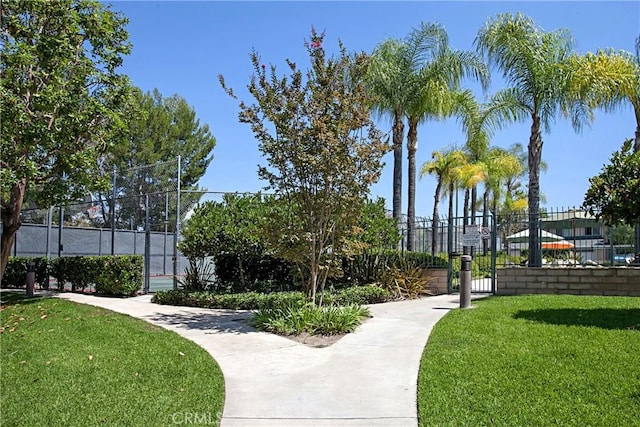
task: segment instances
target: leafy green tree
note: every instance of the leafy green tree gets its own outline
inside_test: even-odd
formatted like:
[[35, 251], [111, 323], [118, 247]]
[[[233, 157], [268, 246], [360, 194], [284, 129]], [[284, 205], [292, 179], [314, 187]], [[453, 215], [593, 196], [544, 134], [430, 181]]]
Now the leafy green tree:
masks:
[[242, 285], [246, 286], [244, 274], [246, 261], [263, 256], [266, 252], [266, 246], [262, 231], [266, 224], [269, 203], [263, 200], [263, 196], [259, 194], [251, 195], [225, 194], [221, 202], [208, 201], [195, 208], [193, 214], [186, 223], [182, 231], [182, 240], [179, 247], [183, 254], [190, 259], [200, 259], [211, 257], [215, 260], [227, 255], [235, 255], [237, 260], [237, 269]]
[[42, 208], [67, 200], [74, 200], [105, 183], [97, 160], [118, 136], [117, 132], [122, 125], [122, 112], [128, 98], [129, 86], [127, 77], [116, 72], [124, 57], [130, 50], [125, 17], [95, 0], [23, 1], [6, 0], [0, 7], [0, 46], [0, 105], [0, 150], [1, 214], [3, 227], [0, 263], [0, 279], [4, 273], [15, 233], [20, 226], [20, 214], [25, 194], [29, 192]]
[[608, 164], [604, 166], [600, 174], [589, 179], [590, 186], [585, 195], [583, 206], [587, 211], [598, 219], [602, 218], [608, 225], [624, 224], [633, 225], [640, 223], [640, 152], [633, 152], [633, 140], [629, 139], [624, 143], [619, 151], [614, 152]]
[[541, 133], [542, 129], [549, 130], [559, 111], [570, 117], [572, 124], [577, 131], [592, 118], [592, 106], [578, 95], [577, 88], [582, 85], [575, 80], [580, 77], [572, 66], [572, 40], [568, 31], [562, 30], [547, 32], [537, 26], [532, 19], [519, 13], [515, 15], [506, 13], [490, 19], [479, 31], [475, 41], [479, 51], [488, 56], [489, 62], [501, 70], [505, 79], [512, 86], [495, 93], [487, 108], [492, 111], [491, 125], [500, 127], [511, 121], [531, 121], [531, 129], [528, 147], [528, 166], [529, 180], [528, 197], [529, 219], [529, 266], [541, 266], [542, 262], [539, 228], [540, 204], [539, 176], [543, 142]]
[[363, 204], [362, 215], [357, 226], [360, 230], [354, 239], [363, 246], [363, 249], [371, 248], [376, 249], [382, 248], [389, 249], [395, 249], [401, 239], [396, 220], [387, 216], [385, 208], [385, 199], [380, 197], [375, 200], [366, 199]]
[[[156, 88], [147, 94], [137, 89], [134, 92], [134, 109], [127, 117], [125, 138], [117, 144], [106, 159], [107, 170], [117, 169], [116, 192], [117, 201], [115, 213], [116, 227], [131, 225], [136, 228], [145, 226], [145, 197], [149, 196], [149, 216], [151, 224], [161, 225], [167, 217], [170, 231], [175, 226], [175, 218], [176, 194], [177, 187], [177, 155], [181, 156], [181, 190], [185, 190], [185, 194], [198, 196], [189, 198], [183, 197], [181, 201], [183, 211], [187, 211], [199, 200], [198, 181], [204, 174], [213, 157], [212, 152], [216, 143], [207, 124], [201, 125], [195, 111], [186, 100], [177, 94], [164, 98]], [[111, 217], [109, 209], [112, 203], [113, 191], [99, 195], [103, 213], [102, 217], [109, 226]], [[167, 203], [170, 207], [168, 213], [165, 212]]]
[[[268, 226], [271, 246], [276, 254], [296, 265], [310, 300], [315, 302], [318, 289], [322, 290], [339, 254], [345, 251], [357, 232], [357, 223], [362, 211], [362, 200], [368, 194], [370, 185], [378, 180], [382, 166], [382, 157], [388, 148], [370, 117], [370, 101], [364, 82], [368, 59], [364, 53], [349, 55], [341, 44], [339, 56], [327, 58], [323, 47], [324, 35], [312, 31], [310, 41], [306, 43], [312, 66], [305, 75], [293, 62], [286, 61], [291, 75], [280, 77], [276, 74], [276, 67], [263, 65], [257, 52], [251, 54], [254, 74], [247, 88], [255, 99], [255, 104], [240, 103], [240, 121], [250, 125], [268, 165], [259, 167], [258, 174], [272, 189], [281, 208], [273, 211]], [[220, 75], [221, 84], [225, 87], [224, 80]]]

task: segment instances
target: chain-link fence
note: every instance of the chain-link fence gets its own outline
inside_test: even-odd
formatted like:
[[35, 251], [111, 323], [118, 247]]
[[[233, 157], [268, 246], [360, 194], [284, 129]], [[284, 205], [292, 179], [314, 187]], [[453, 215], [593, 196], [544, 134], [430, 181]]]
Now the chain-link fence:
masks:
[[88, 194], [82, 202], [72, 203], [48, 209], [40, 209], [27, 203], [21, 214], [22, 225], [16, 234], [12, 255], [17, 256], [45, 256], [51, 258], [62, 256], [136, 254], [144, 255], [144, 290], [175, 287], [186, 262], [177, 249], [182, 224], [187, 214], [204, 194], [195, 188], [181, 188], [181, 160], [179, 156], [176, 160], [126, 169], [112, 171], [111, 188], [107, 191]]

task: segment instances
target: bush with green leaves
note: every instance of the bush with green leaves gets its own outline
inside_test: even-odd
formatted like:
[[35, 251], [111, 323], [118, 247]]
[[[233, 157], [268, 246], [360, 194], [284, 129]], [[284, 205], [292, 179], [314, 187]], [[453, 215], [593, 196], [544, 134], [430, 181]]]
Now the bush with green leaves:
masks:
[[362, 286], [354, 286], [330, 292], [326, 292], [323, 296], [323, 305], [329, 305], [373, 304], [389, 301], [391, 298], [391, 294], [386, 290], [378, 286], [372, 285], [366, 285]]
[[[268, 293], [249, 292], [234, 294], [220, 294], [212, 292], [191, 292], [183, 290], [158, 291], [152, 298], [152, 302], [163, 305], [188, 306], [206, 308], [255, 310], [262, 309], [271, 309], [279, 307], [304, 304], [306, 301], [304, 293], [298, 291], [276, 292]], [[372, 304], [384, 302], [390, 299], [389, 293], [379, 287], [372, 285], [368, 286], [361, 286], [343, 289], [336, 291], [325, 291], [323, 297], [324, 305]]]
[[7, 288], [20, 288], [26, 286], [26, 275], [28, 271], [28, 265], [31, 261], [35, 263], [35, 276], [36, 282], [42, 289], [48, 289], [49, 285], [49, 265], [46, 257], [30, 258], [32, 257], [9, 257], [8, 263], [2, 280], [2, 287]]
[[142, 280], [143, 258], [139, 255], [120, 255], [118, 256], [111, 256], [101, 257], [101, 270], [95, 281], [95, 291], [100, 294], [123, 296], [133, 296], [141, 288]]
[[141, 287], [143, 262], [142, 255], [117, 255], [115, 256], [86, 256], [64, 257], [57, 258], [51, 261], [51, 275], [57, 279], [59, 290], [64, 290], [66, 283], [71, 283], [72, 291], [83, 290], [93, 285], [97, 294], [130, 296], [135, 294]]
[[178, 280], [178, 284], [181, 289], [192, 291], [204, 291], [209, 290], [214, 282], [213, 278], [214, 276], [214, 266], [208, 259], [202, 258], [191, 258], [189, 261], [189, 265], [185, 267], [185, 273], [183, 277]]
[[257, 312], [252, 320], [252, 325], [261, 330], [284, 335], [296, 335], [305, 332], [311, 335], [332, 335], [352, 332], [367, 318], [371, 316], [368, 309], [360, 305], [337, 306], [333, 305], [325, 306], [318, 306], [308, 303], [301, 306], [295, 304], [274, 309], [264, 309]]
[[417, 252], [408, 252], [390, 249], [385, 250], [368, 250], [358, 255], [343, 258], [342, 266], [343, 274], [342, 280], [349, 283], [366, 284], [380, 282], [384, 274], [390, 269], [398, 267], [405, 269], [410, 268], [419, 268], [423, 269], [434, 268], [447, 268], [447, 261], [438, 257], [434, 257], [430, 254]]

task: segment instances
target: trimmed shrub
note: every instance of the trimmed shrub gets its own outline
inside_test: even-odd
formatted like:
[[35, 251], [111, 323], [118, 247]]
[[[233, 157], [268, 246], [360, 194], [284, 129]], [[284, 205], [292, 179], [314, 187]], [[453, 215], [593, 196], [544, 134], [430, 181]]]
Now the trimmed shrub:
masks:
[[28, 262], [35, 262], [35, 276], [36, 282], [42, 289], [48, 289], [49, 285], [49, 263], [46, 257], [40, 257], [36, 258], [28, 257], [9, 257], [8, 261], [2, 281], [2, 287], [11, 288], [20, 288], [26, 286], [26, 275], [28, 271]]
[[235, 309], [250, 310], [275, 308], [294, 305], [302, 305], [306, 302], [305, 295], [301, 292], [282, 292], [266, 294], [251, 292], [236, 294], [219, 294], [208, 292], [191, 292], [179, 290], [159, 291], [152, 297], [152, 302], [157, 304], [222, 309]]
[[57, 279], [59, 290], [64, 290], [66, 283], [70, 283], [72, 292], [79, 289], [82, 290], [94, 284], [101, 269], [101, 257], [93, 256], [73, 256], [71, 257], [62, 257], [56, 258], [51, 261], [51, 275]]
[[[304, 305], [306, 301], [304, 293], [297, 291], [275, 292], [269, 294], [254, 292], [250, 292], [235, 294], [220, 294], [209, 292], [193, 292], [182, 290], [158, 291], [152, 298], [152, 302], [163, 305], [188, 306], [205, 308], [255, 310]], [[347, 288], [337, 291], [326, 291], [323, 298], [325, 305], [337, 305], [370, 304], [384, 302], [389, 300], [389, 292], [376, 286], [370, 285]]]
[[97, 293], [107, 295], [132, 296], [141, 288], [142, 280], [143, 259], [141, 255], [117, 255], [115, 256], [85, 256], [63, 257], [57, 258], [51, 261], [51, 275], [57, 279], [59, 290], [64, 290], [66, 284], [71, 283], [72, 291], [81, 290], [93, 285]]
[[343, 306], [347, 305], [358, 304], [364, 305], [371, 304], [382, 303], [390, 300], [391, 296], [388, 291], [378, 286], [372, 285], [365, 285], [363, 286], [354, 286], [330, 292], [325, 292], [323, 299], [323, 304], [328, 305], [339, 305]]
[[[267, 255], [255, 256], [246, 256], [242, 258], [242, 272], [240, 269], [239, 256], [236, 254], [221, 254], [214, 257], [216, 279], [218, 287], [230, 289], [234, 292], [238, 292], [256, 290], [256, 285], [260, 283], [269, 282], [277, 283], [288, 290], [292, 289], [294, 281], [291, 272], [291, 264], [284, 260]], [[244, 285], [242, 285], [242, 276], [244, 279]]]
[[95, 280], [95, 291], [100, 294], [122, 296], [133, 296], [141, 288], [142, 282], [143, 259], [141, 255], [121, 255], [115, 256], [96, 257], [101, 260], [100, 272]]

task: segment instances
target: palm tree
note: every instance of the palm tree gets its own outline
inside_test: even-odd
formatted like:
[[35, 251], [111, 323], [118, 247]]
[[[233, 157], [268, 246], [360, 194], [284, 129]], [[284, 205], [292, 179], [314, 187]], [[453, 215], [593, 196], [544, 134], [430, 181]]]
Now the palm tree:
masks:
[[609, 113], [630, 104], [635, 114], [636, 122], [634, 145], [634, 152], [640, 152], [640, 35], [635, 42], [635, 54], [625, 51], [614, 51], [610, 49], [599, 50], [595, 53], [588, 53], [584, 56], [572, 55], [571, 69], [575, 76], [573, 80], [577, 92], [581, 98], [586, 98], [591, 108], [601, 107]]
[[439, 220], [439, 206], [441, 195], [445, 192], [449, 198], [449, 217], [453, 217], [453, 196], [458, 177], [458, 170], [466, 161], [466, 157], [463, 151], [457, 149], [449, 148], [442, 151], [434, 151], [432, 155], [432, 160], [423, 164], [420, 170], [420, 177], [428, 174], [435, 175], [437, 182], [434, 198], [432, 237], [432, 242], [431, 247], [433, 256], [436, 256], [438, 252], [437, 227]]
[[[524, 169], [521, 160], [517, 156], [502, 148], [496, 147], [491, 147], [483, 158], [487, 175], [487, 178], [484, 183], [483, 202], [483, 214], [482, 223], [483, 227], [488, 227], [488, 214], [491, 209], [494, 219], [497, 214], [499, 201], [502, 197], [502, 193], [507, 180], [512, 177], [521, 175]], [[488, 250], [488, 244], [487, 240], [483, 240], [483, 254], [486, 255]], [[493, 200], [491, 208], [489, 207], [490, 201], [491, 196]]]
[[487, 55], [489, 62], [502, 71], [504, 77], [511, 86], [496, 93], [492, 99], [488, 108], [491, 113], [491, 126], [500, 127], [511, 121], [531, 121], [531, 129], [528, 146], [529, 185], [528, 192], [529, 222], [529, 266], [541, 266], [541, 249], [539, 233], [539, 174], [543, 142], [541, 134], [542, 129], [548, 130], [559, 111], [571, 116], [574, 129], [578, 132], [584, 124], [593, 118], [592, 108], [575, 94], [575, 73], [568, 73], [572, 51], [572, 39], [566, 30], [547, 32], [536, 26], [533, 20], [519, 13], [515, 15], [506, 13], [491, 19], [479, 30], [475, 43], [480, 52]]
[[411, 75], [416, 58], [410, 56], [409, 51], [416, 51], [416, 49], [411, 49], [402, 41], [394, 39], [388, 39], [377, 46], [372, 55], [367, 77], [367, 83], [374, 102], [374, 109], [381, 115], [390, 115], [393, 121], [392, 130], [394, 160], [393, 179], [393, 217], [399, 224], [402, 214], [402, 152], [404, 136], [404, 110], [406, 102], [408, 85], [406, 81], [407, 77]]
[[466, 76], [480, 81], [486, 89], [489, 79], [488, 67], [474, 52], [454, 51], [449, 47], [448, 36], [444, 27], [436, 23], [422, 23], [420, 27], [412, 31], [406, 39], [406, 45], [418, 47], [418, 65], [408, 79], [410, 97], [407, 101], [406, 113], [408, 121], [407, 148], [408, 154], [408, 175], [407, 246], [408, 250], [414, 250], [415, 242], [415, 205], [416, 171], [415, 159], [418, 146], [418, 124], [430, 119], [440, 119], [453, 115], [455, 100], [461, 80]]

